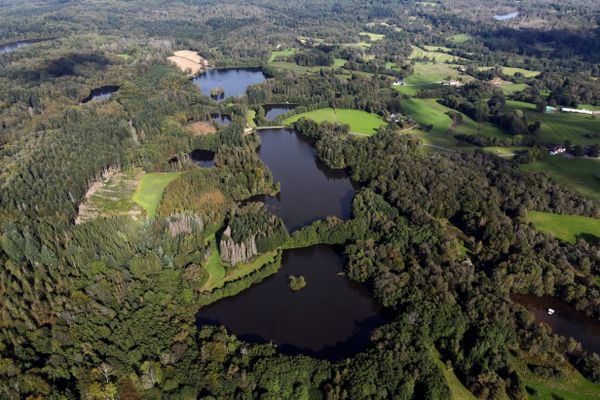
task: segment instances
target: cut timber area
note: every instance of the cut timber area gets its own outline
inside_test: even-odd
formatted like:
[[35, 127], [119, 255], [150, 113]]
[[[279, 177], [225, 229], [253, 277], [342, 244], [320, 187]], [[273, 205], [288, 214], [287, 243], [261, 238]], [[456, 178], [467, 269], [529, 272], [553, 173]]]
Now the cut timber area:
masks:
[[205, 70], [209, 68], [210, 66], [207, 60], [200, 56], [196, 51], [186, 50], [181, 50], [179, 51], [175, 51], [173, 56], [168, 57], [167, 59], [177, 66], [182, 71], [191, 75], [196, 75], [200, 72]]
[[199, 136], [204, 135], [215, 133], [216, 129], [214, 125], [209, 122], [205, 121], [200, 121], [189, 124], [184, 128], [190, 133], [195, 136]]

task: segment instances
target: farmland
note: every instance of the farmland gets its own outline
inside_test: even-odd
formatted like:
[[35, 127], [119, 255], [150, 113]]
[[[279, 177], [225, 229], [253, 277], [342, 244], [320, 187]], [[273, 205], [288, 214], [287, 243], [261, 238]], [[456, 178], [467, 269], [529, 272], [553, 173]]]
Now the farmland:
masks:
[[272, 51], [271, 55], [268, 61], [270, 62], [274, 62], [275, 61], [279, 58], [284, 58], [293, 55], [297, 52], [297, 49], [293, 48], [287, 48], [283, 50]]
[[431, 50], [427, 50], [427, 46], [424, 48], [422, 48], [412, 45], [413, 51], [409, 57], [409, 59], [420, 59], [427, 58], [434, 62], [451, 63], [455, 63], [459, 61], [466, 61], [466, 59], [443, 52], [438, 50], [448, 50], [450, 49], [428, 47]]
[[359, 110], [324, 108], [295, 115], [283, 121], [284, 124], [288, 125], [302, 118], [311, 119], [318, 122], [337, 122], [341, 124], [348, 124], [352, 133], [371, 134], [375, 133], [376, 129], [385, 124], [385, 122], [380, 116]]

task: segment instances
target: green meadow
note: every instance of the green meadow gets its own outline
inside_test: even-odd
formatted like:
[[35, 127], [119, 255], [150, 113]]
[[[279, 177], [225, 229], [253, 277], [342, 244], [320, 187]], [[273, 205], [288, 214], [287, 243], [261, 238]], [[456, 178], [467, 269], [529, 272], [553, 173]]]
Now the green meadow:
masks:
[[[429, 125], [434, 125], [429, 132], [439, 135], [460, 133], [485, 137], [509, 137], [500, 128], [488, 122], [478, 123], [462, 113], [462, 122], [457, 126], [452, 127], [453, 121], [447, 114], [449, 111], [458, 112], [438, 103], [436, 99], [418, 99], [412, 98], [401, 100], [402, 109], [409, 114], [420, 124], [424, 126]], [[453, 132], [448, 132], [451, 128]]]
[[[422, 48], [412, 45], [413, 51], [409, 57], [409, 59], [424, 58], [426, 57], [436, 62], [449, 63], [454, 63], [460, 61], [466, 61], [466, 59], [456, 56], [440, 51], [432, 51]], [[439, 50], [442, 48], [437, 48], [434, 50]], [[431, 46], [430, 49], [434, 49]]]
[[538, 160], [532, 163], [527, 164], [520, 166], [523, 170], [542, 173], [545, 173], [561, 184], [571, 189], [596, 202], [600, 203], [600, 159], [584, 159], [566, 158], [559, 155], [555, 156], [547, 156], [542, 160]]
[[387, 123], [378, 115], [359, 110], [349, 109], [342, 109], [324, 108], [294, 115], [283, 122], [286, 126], [302, 118], [312, 119], [317, 122], [337, 122], [341, 124], [346, 124], [350, 126], [350, 131], [354, 133], [368, 134], [369, 135], [375, 133], [378, 128]]
[[576, 215], [564, 215], [546, 212], [530, 211], [527, 220], [535, 225], [537, 229], [550, 234], [564, 241], [571, 243], [575, 243], [577, 238], [581, 235], [591, 235], [600, 241], [600, 219]]
[[591, 116], [587, 115], [568, 113], [541, 113], [537, 112], [535, 105], [530, 103], [514, 101], [507, 101], [507, 109], [522, 110], [531, 122], [538, 120], [542, 123], [540, 131], [537, 136], [542, 142], [556, 144], [561, 144], [568, 140], [573, 144], [591, 144], [600, 143], [600, 119], [595, 119]]
[[468, 34], [455, 34], [457, 35], [453, 35], [448, 38], [451, 42], [456, 43], [463, 43], [468, 41], [472, 39], [472, 36]]
[[[510, 77], [514, 77], [516, 73], [521, 73], [524, 77], [528, 78], [532, 78], [537, 76], [541, 73], [538, 71], [534, 71], [521, 68], [509, 67], [505, 66], [501, 66], [502, 70], [502, 74]], [[493, 68], [495, 67], [480, 67], [479, 70], [482, 71], [488, 70]]]
[[292, 48], [288, 48], [283, 50], [272, 51], [271, 55], [268, 61], [271, 62], [275, 61], [279, 58], [282, 57], [282, 58], [290, 56], [296, 53], [298, 49]]
[[414, 73], [405, 79], [405, 86], [394, 86], [394, 89], [406, 95], [413, 96], [420, 90], [425, 89], [434, 89], [442, 86], [441, 82], [449, 77], [452, 79], [462, 79], [466, 82], [475, 79], [468, 75], [462, 75], [457, 71], [458, 65], [452, 64], [445, 64], [441, 63], [437, 64], [421, 62], [417, 62], [414, 66]]
[[450, 390], [452, 400], [476, 400], [475, 396], [462, 384], [455, 374], [453, 370], [445, 365], [440, 358], [440, 354], [438, 350], [432, 347], [431, 355], [435, 363], [439, 368], [443, 375]]
[[148, 218], [155, 218], [157, 208], [162, 198], [164, 191], [168, 184], [177, 178], [181, 174], [178, 172], [168, 173], [154, 172], [144, 174], [136, 191], [133, 197], [133, 201], [145, 209], [147, 213]]
[[369, 40], [374, 42], [377, 41], [383, 40], [385, 37], [385, 35], [384, 34], [380, 34], [368, 32], [360, 32], [360, 36], [364, 36], [368, 38]]

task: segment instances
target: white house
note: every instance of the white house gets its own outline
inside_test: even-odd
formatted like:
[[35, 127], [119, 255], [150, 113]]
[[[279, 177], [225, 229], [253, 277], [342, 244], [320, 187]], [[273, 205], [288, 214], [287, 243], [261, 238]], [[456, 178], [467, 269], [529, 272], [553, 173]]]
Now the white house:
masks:
[[595, 112], [585, 109], [578, 109], [563, 107], [561, 112], [576, 113], [589, 115], [593, 115], [594, 113]]

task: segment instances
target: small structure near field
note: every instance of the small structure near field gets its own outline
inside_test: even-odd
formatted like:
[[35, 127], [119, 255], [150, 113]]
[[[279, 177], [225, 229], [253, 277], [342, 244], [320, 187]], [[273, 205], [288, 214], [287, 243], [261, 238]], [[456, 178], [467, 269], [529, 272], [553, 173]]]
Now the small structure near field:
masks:
[[556, 146], [550, 149], [549, 150], [549, 154], [552, 155], [564, 154], [566, 151], [567, 150], [565, 146]]
[[405, 85], [405, 81], [403, 80], [398, 80], [393, 83], [393, 86], [403, 86]]
[[462, 82], [458, 80], [452, 79], [448, 80], [446, 80], [442, 81], [442, 85], [447, 86], [453, 86], [458, 87], [462, 86]]

